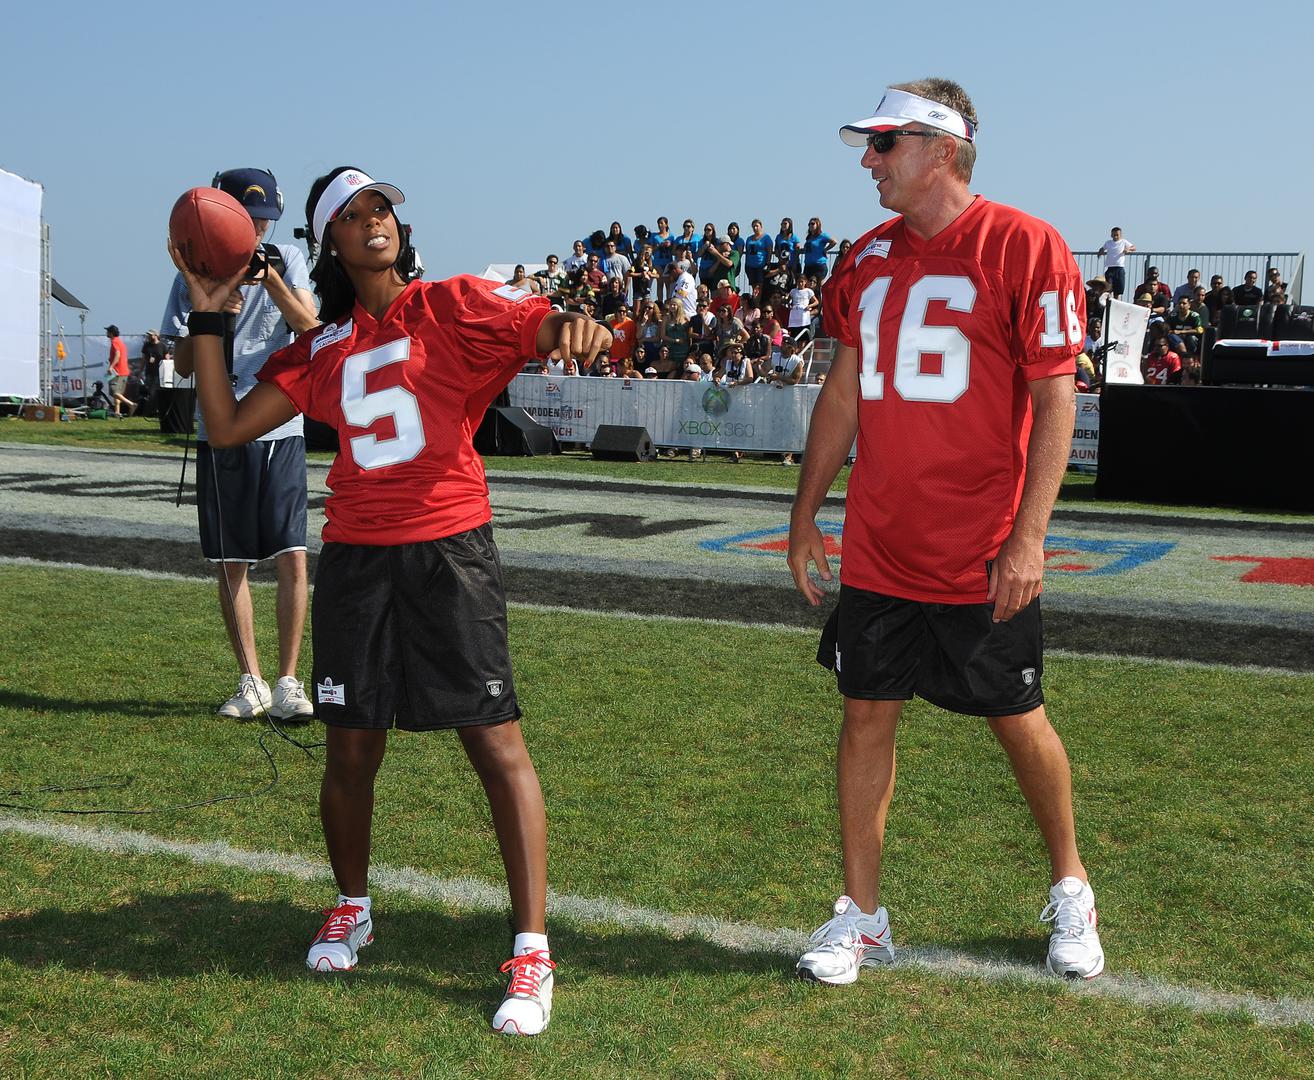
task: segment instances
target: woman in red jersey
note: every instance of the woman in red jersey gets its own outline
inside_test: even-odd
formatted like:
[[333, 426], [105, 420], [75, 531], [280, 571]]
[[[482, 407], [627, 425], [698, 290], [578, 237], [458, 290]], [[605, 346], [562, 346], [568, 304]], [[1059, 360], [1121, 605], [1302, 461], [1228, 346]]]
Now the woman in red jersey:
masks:
[[270, 358], [251, 393], [236, 402], [223, 365], [221, 308], [241, 275], [224, 282], [199, 279], [169, 246], [192, 295], [198, 397], [213, 445], [242, 445], [301, 411], [338, 429], [341, 448], [330, 472], [324, 543], [317, 568], [314, 607], [315, 713], [328, 725], [320, 813], [340, 896], [310, 947], [306, 963], [314, 970], [341, 971], [355, 967], [358, 949], [374, 940], [367, 882], [375, 776], [383, 759], [388, 729], [427, 730], [455, 728], [488, 797], [506, 872], [516, 931], [507, 994], [492, 1023], [505, 1034], [537, 1034], [549, 1021], [554, 975], [545, 931], [546, 819], [539, 781], [521, 734], [507, 642], [505, 600], [482, 463], [471, 440], [485, 410], [531, 356], [576, 356], [592, 362], [612, 341], [605, 327], [581, 316], [550, 311], [546, 298], [466, 275], [439, 282], [406, 281], [410, 244], [393, 208], [404, 195], [353, 167], [341, 167], [314, 182], [306, 210], [321, 251], [311, 275], [320, 299], [322, 324]]

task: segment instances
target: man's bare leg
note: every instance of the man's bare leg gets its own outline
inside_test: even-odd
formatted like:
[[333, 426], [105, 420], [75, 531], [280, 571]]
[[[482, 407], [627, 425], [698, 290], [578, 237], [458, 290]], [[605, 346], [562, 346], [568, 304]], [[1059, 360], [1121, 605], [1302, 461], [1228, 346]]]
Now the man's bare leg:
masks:
[[307, 609], [307, 559], [305, 550], [295, 550], [282, 553], [276, 557], [277, 581], [276, 609], [279, 639], [279, 677], [295, 676], [297, 668]]
[[1049, 722], [1043, 706], [1023, 714], [987, 719], [992, 731], [1007, 753], [1017, 781], [1045, 842], [1051, 863], [1052, 884], [1068, 876], [1087, 881], [1087, 875], [1078, 853], [1075, 834], [1070, 763], [1061, 740]]
[[222, 611], [231, 646], [241, 672], [261, 678], [254, 629], [253, 607], [248, 576], [248, 564], [244, 562], [222, 562], [217, 564], [219, 576], [218, 592]]
[[873, 913], [879, 905], [879, 890], [886, 815], [893, 795], [895, 776], [895, 738], [898, 720], [904, 703], [900, 701], [874, 701], [846, 698], [844, 719], [839, 741], [837, 764], [837, 784], [846, 894], [865, 912]]

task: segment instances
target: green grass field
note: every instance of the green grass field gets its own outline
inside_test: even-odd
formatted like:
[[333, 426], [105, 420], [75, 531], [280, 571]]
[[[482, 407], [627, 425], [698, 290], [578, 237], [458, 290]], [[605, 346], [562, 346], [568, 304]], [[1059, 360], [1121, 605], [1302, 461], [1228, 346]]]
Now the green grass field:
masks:
[[[1216, 1011], [1213, 995], [1252, 995], [1309, 1009], [1314, 998], [1314, 738], [1314, 678], [1153, 664], [1052, 658], [1045, 673], [1052, 714], [1074, 760], [1079, 836], [1098, 891], [1109, 976], [1085, 989], [1013, 975], [993, 980], [915, 964], [864, 975], [858, 986], [833, 991], [796, 982], [780, 949], [740, 950], [657, 928], [622, 930], [619, 917], [557, 917], [550, 928], [561, 969], [551, 1030], [539, 1040], [501, 1041], [487, 1032], [509, 934], [504, 912], [398, 885], [375, 889], [377, 941], [351, 976], [326, 980], [303, 970], [304, 948], [333, 886], [303, 866], [325, 861], [316, 813], [320, 759], [274, 741], [282, 781], [264, 797], [142, 817], [64, 818], [18, 811], [22, 824], [70, 826], [65, 836], [0, 826], [8, 850], [0, 911], [0, 1076], [431, 1077], [1314, 1077], [1314, 1026]], [[810, 663], [811, 634], [515, 609], [511, 621], [518, 688], [549, 808], [552, 889], [616, 905], [806, 932], [823, 918], [840, 882], [832, 772], [839, 707], [827, 675]], [[0, 790], [33, 792], [0, 801], [141, 809], [261, 788], [269, 778], [256, 727], [213, 716], [232, 679], [209, 584], [0, 565]], [[1044, 854], [1002, 757], [983, 726], [915, 702], [900, 737], [900, 784], [891, 818], [885, 893], [899, 947], [1037, 967], [1043, 955]], [[499, 886], [501, 869], [482, 796], [452, 737], [395, 735], [379, 784], [374, 857], [377, 866]], [[91, 847], [95, 828], [273, 854], [257, 868], [234, 868], [207, 857]], [[106, 774], [133, 777], [125, 790], [34, 792]]]

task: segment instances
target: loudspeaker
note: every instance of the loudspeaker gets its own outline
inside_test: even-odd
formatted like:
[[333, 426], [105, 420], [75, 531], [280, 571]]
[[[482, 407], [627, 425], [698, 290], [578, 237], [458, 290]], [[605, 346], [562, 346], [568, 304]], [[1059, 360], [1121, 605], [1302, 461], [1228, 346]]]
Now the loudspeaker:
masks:
[[641, 426], [601, 425], [596, 429], [591, 445], [592, 456], [596, 459], [614, 461], [643, 462], [655, 460], [657, 453], [647, 429]]
[[336, 429], [327, 424], [307, 417], [303, 421], [303, 429], [305, 449], [309, 451], [329, 451], [337, 454], [340, 448], [338, 433]]
[[473, 440], [475, 450], [483, 456], [540, 456], [560, 453], [559, 443], [553, 430], [537, 422], [522, 408], [502, 406], [487, 409]]
[[195, 400], [195, 390], [190, 388], [160, 388], [158, 392], [158, 404], [159, 424], [161, 433], [183, 434], [192, 432]]

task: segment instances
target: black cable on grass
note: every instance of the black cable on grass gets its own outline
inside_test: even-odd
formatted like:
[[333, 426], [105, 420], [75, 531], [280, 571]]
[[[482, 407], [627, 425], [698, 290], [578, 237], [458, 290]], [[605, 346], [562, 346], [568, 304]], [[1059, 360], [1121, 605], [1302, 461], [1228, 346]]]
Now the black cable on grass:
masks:
[[[114, 776], [92, 777], [82, 783], [67, 785], [47, 785], [29, 790], [17, 789], [0, 792], [0, 808], [45, 813], [82, 816], [144, 816], [198, 808], [228, 802], [258, 798], [269, 793], [279, 784], [281, 776], [266, 740], [271, 732], [302, 751], [310, 760], [314, 760], [313, 750], [325, 746], [325, 742], [304, 743], [287, 733], [261, 703], [260, 716], [268, 727], [259, 737], [258, 744], [269, 765], [271, 779], [259, 790], [224, 794], [159, 808], [67, 808], [45, 807], [2, 800], [38, 795], [100, 790], [126, 790], [137, 781], [134, 776]], [[227, 562], [223, 548], [223, 524], [218, 471], [214, 466], [213, 447], [210, 447], [216, 506], [219, 522], [220, 568], [231, 612], [236, 610], [235, 600], [226, 570]], [[176, 504], [181, 507], [192, 425], [188, 422]], [[241, 653], [242, 668], [247, 669], [250, 665], [239, 635], [234, 635]]]

